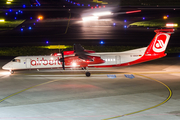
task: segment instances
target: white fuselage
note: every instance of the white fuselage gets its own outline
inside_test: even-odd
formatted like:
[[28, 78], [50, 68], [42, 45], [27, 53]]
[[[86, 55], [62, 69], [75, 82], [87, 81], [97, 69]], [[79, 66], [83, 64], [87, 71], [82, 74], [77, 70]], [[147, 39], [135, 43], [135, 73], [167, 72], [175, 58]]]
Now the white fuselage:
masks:
[[[14, 59], [3, 66], [2, 68], [6, 70], [13, 70], [30, 69], [39, 69], [56, 68], [61, 68], [62, 66], [60, 61], [59, 63], [59, 59], [62, 57], [60, 56], [21, 56], [14, 58]], [[87, 66], [94, 67], [92, 66], [97, 66], [101, 67], [111, 65], [118, 65], [134, 61], [142, 57], [143, 56], [145, 51], [146, 51], [147, 47], [143, 47], [145, 48], [134, 49], [136, 50], [131, 50], [124, 52], [111, 52], [95, 53], [91, 53], [88, 55], [94, 56], [98, 56], [102, 58], [105, 62], [101, 64], [90, 64]], [[65, 67], [75, 67], [71, 65], [69, 66], [66, 65]], [[68, 56], [63, 56], [66, 57]], [[76, 67], [78, 67], [77, 65]]]

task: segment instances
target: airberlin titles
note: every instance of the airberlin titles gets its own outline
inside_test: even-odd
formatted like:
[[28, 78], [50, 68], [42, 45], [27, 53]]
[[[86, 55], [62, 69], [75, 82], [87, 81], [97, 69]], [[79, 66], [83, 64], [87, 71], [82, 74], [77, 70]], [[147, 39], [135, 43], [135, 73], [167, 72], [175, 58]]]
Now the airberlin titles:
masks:
[[48, 60], [44, 58], [38, 58], [35, 60], [31, 60], [30, 64], [33, 66], [38, 66], [45, 65], [43, 66], [50, 65], [61, 65], [61, 62], [59, 61], [60, 57], [56, 58], [54, 61], [54, 58], [52, 58], [49, 60]]

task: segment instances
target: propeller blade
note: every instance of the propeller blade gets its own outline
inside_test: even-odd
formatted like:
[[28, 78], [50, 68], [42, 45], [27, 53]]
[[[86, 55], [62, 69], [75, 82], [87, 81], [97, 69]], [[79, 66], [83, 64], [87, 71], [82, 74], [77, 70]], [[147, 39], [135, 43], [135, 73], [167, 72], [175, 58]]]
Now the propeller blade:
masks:
[[65, 65], [64, 58], [64, 54], [62, 50], [61, 55], [63, 57], [58, 60], [62, 63], [62, 67], [64, 71], [65, 69]]

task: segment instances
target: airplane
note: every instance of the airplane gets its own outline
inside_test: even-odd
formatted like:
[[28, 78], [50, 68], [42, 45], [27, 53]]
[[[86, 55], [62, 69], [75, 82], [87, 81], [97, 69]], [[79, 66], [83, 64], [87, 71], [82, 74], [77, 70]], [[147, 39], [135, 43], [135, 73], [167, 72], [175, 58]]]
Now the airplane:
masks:
[[67, 68], [80, 68], [86, 71], [85, 73], [88, 78], [92, 74], [88, 71], [88, 67], [102, 68], [103, 67], [116, 67], [127, 66], [136, 64], [156, 59], [166, 56], [166, 53], [164, 53], [168, 44], [171, 34], [174, 33], [175, 29], [158, 29], [153, 31], [157, 34], [155, 36], [149, 45], [149, 46], [132, 50], [130, 50], [123, 52], [97, 52], [90, 50], [86, 50], [79, 44], [75, 44], [74, 46], [74, 50], [70, 51], [63, 51], [57, 54], [46, 56], [20, 56], [16, 57], [12, 60], [3, 66], [2, 69], [7, 70], [8, 70], [13, 74], [15, 70], [19, 70], [36, 69], [38, 70], [41, 69], [63, 68], [64, 70]]

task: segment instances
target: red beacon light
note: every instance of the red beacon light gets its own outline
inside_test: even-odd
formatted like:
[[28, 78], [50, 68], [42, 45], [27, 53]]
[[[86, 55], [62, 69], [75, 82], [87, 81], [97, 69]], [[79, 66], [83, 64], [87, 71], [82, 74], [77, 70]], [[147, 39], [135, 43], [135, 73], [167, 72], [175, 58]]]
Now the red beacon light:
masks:
[[101, 8], [101, 6], [98, 7]]
[[93, 7], [90, 8], [93, 9]]

